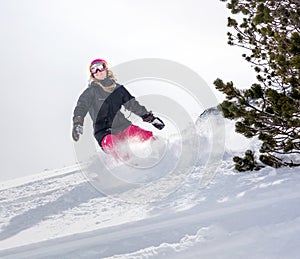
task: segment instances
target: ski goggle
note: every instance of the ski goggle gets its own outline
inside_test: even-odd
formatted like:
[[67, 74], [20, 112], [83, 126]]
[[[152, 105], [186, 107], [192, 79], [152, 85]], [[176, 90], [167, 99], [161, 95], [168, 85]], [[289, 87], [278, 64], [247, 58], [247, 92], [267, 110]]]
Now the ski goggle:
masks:
[[98, 71], [102, 72], [106, 70], [107, 68], [107, 64], [103, 62], [101, 62], [93, 64], [90, 68], [90, 72], [93, 74], [97, 73]]

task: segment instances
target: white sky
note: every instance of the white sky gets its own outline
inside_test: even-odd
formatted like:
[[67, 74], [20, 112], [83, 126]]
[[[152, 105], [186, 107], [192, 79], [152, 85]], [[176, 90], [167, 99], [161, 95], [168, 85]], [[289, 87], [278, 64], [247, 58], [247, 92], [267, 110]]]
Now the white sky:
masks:
[[76, 161], [71, 134], [71, 122], [73, 109], [79, 95], [87, 85], [89, 62], [96, 58], [104, 58], [112, 66], [131, 60], [143, 58], [162, 58], [176, 61], [194, 70], [214, 89], [213, 82], [218, 77], [226, 81], [232, 80], [240, 87], [249, 86], [255, 77], [250, 65], [241, 58], [242, 49], [227, 46], [226, 28], [228, 12], [224, 4], [218, 0], [188, 0], [184, 1], [172, 0], [154, 0], [150, 1], [132, 0], [116, 0], [112, 1], [92, 0], [0, 0], [0, 30], [1, 34], [0, 61], [0, 107], [2, 112], [1, 121], [1, 148], [0, 181], [37, 173], [47, 169], [59, 168], [63, 166], [72, 164]]

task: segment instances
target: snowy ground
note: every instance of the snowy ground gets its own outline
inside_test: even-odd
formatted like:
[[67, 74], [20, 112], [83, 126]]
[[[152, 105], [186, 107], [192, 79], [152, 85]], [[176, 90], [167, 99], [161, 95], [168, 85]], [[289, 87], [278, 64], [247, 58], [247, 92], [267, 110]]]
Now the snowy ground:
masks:
[[[179, 189], [166, 196], [146, 202], [134, 202], [122, 199], [117, 195], [105, 195], [98, 191], [88, 180], [77, 165], [54, 171], [46, 171], [41, 174], [21, 179], [0, 183], [0, 258], [175, 258], [299, 258], [300, 250], [300, 168], [271, 169], [267, 168], [253, 173], [238, 173], [234, 171], [229, 152], [228, 147], [214, 176], [207, 185], [201, 184], [206, 167], [199, 162], [187, 176]], [[139, 190], [129, 190], [130, 196]]]

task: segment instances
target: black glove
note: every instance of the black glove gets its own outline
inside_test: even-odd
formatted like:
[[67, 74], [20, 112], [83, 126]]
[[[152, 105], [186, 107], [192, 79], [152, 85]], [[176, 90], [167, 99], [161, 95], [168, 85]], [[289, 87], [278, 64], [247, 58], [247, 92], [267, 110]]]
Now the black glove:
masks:
[[84, 119], [82, 117], [78, 116], [73, 118], [73, 122], [72, 137], [74, 141], [78, 141], [81, 133], [82, 136], [83, 132], [83, 123]]
[[151, 113], [153, 112], [150, 112], [142, 116], [142, 118], [144, 122], [148, 122], [152, 124], [155, 127], [160, 130], [162, 130], [165, 126], [165, 125], [162, 120], [157, 117], [156, 117]]

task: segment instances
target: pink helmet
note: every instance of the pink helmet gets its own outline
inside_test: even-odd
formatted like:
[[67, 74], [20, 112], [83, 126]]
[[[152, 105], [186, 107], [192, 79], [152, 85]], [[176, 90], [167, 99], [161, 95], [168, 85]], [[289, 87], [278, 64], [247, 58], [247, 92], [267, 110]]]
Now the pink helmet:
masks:
[[103, 71], [107, 69], [107, 62], [103, 59], [96, 59], [94, 60], [90, 63], [89, 70], [91, 74], [92, 75], [98, 71], [98, 70]]

